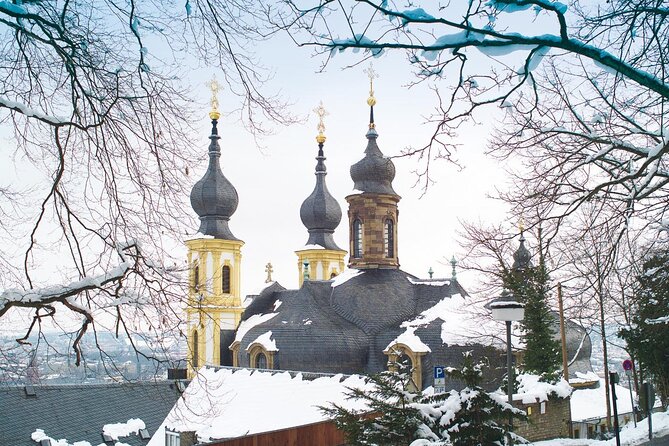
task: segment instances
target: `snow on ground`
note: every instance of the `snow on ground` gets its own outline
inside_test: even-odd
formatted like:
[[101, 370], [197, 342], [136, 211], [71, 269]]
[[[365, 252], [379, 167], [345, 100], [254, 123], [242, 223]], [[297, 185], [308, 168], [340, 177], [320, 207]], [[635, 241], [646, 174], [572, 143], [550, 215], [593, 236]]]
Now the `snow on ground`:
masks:
[[341, 375], [326, 376], [311, 380], [303, 379], [301, 373], [293, 377], [287, 372], [274, 373], [258, 371], [202, 368], [187, 388], [183, 396], [172, 409], [166, 419], [153, 436], [147, 446], [163, 446], [165, 441], [165, 428], [180, 431], [197, 431], [199, 441], [220, 438], [232, 438], [256, 433], [276, 430], [323, 421], [328, 418], [320, 412], [317, 406], [328, 406], [330, 402], [361, 410], [365, 408], [360, 402], [345, 400], [346, 387], [363, 387], [368, 386], [362, 377], [356, 376], [345, 377]]
[[[647, 420], [641, 420], [636, 427], [631, 423], [621, 429], [620, 436], [621, 444], [627, 446], [639, 445], [648, 441], [648, 425]], [[605, 441], [581, 439], [559, 439], [530, 443], [535, 446], [609, 446], [617, 444], [615, 438]], [[661, 437], [669, 435], [669, 412], [653, 413], [652, 421], [654, 437]]]

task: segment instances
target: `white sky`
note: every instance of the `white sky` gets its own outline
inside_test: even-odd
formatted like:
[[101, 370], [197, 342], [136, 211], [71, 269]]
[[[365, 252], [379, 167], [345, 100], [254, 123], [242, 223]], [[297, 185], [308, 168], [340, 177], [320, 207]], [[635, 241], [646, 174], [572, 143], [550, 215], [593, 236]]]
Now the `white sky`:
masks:
[[[337, 244], [345, 250], [348, 246], [347, 204], [344, 198], [354, 190], [348, 168], [364, 156], [369, 109], [366, 103], [369, 87], [368, 76], [362, 71], [368, 64], [348, 69], [341, 68], [360, 60], [361, 55], [348, 52], [336, 56], [325, 73], [316, 74], [322, 59], [312, 58], [309, 49], [297, 48], [286, 40], [274, 39], [272, 43], [261, 45], [259, 54], [266, 65], [272, 67], [276, 75], [268, 87], [281, 89], [284, 96], [295, 104], [290, 111], [299, 116], [309, 116], [306, 122], [277, 130], [276, 134], [263, 140], [264, 149], [258, 149], [253, 139], [232, 116], [223, 116], [219, 123], [222, 152], [221, 160], [223, 171], [239, 192], [239, 207], [229, 222], [233, 233], [246, 242], [243, 251], [242, 290], [244, 294], [255, 290], [264, 284], [266, 263], [271, 261], [274, 271], [273, 278], [286, 287], [295, 288], [298, 282], [297, 257], [293, 252], [306, 244], [308, 234], [299, 217], [299, 207], [315, 186], [314, 170], [316, 152], [317, 119], [312, 110], [322, 101], [329, 114], [325, 119], [327, 141], [325, 145], [328, 189], [342, 207], [343, 219], [335, 233]], [[394, 159], [397, 172], [393, 187], [402, 198], [399, 204], [398, 253], [402, 269], [423, 278], [431, 266], [437, 277], [450, 277], [450, 265], [444, 264], [444, 258], [459, 257], [456, 233], [459, 229], [459, 219], [497, 221], [504, 218], [502, 203], [486, 198], [497, 187], [504, 187], [504, 173], [501, 166], [483, 156], [489, 130], [488, 126], [464, 127], [457, 142], [463, 145], [456, 156], [464, 169], [441, 160], [432, 165], [433, 178], [437, 181], [424, 196], [421, 188], [413, 187], [417, 179], [412, 171], [418, 167], [416, 159]], [[393, 53], [374, 59], [374, 69], [381, 75], [375, 82], [375, 120], [379, 134], [378, 143], [385, 156], [398, 155], [403, 147], [424, 145], [434, 129], [425, 119], [436, 106], [436, 96], [426, 83], [409, 89], [405, 87], [414, 76], [403, 54]], [[201, 101], [203, 109], [200, 137], [197, 143], [206, 151], [210, 126], [207, 116], [209, 92], [203, 84], [213, 73], [202, 71]], [[239, 100], [224, 90], [219, 97], [221, 111], [232, 110]], [[206, 169], [206, 163], [192, 167], [191, 180], [196, 182]], [[466, 288], [471, 279], [461, 279]]]

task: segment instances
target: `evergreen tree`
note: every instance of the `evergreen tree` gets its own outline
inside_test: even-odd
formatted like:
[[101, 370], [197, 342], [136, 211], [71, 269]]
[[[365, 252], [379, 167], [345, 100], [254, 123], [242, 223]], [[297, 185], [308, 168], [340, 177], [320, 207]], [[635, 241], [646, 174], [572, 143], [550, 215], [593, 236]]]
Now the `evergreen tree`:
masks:
[[[467, 386], [460, 392], [453, 390], [444, 394], [439, 394], [425, 398], [428, 408], [421, 408], [425, 422], [423, 434], [426, 438], [437, 438], [437, 442], [425, 442], [424, 445], [435, 445], [442, 444], [440, 440], [448, 439], [453, 446], [469, 446], [473, 445], [488, 446], [505, 444], [509, 428], [508, 422], [510, 417], [521, 419], [525, 417], [524, 412], [508, 405], [505, 396], [497, 392], [488, 393], [481, 386], [484, 362], [474, 363], [469, 352], [464, 354], [464, 361], [460, 368], [448, 368], [447, 375], [452, 379], [457, 379]], [[512, 433], [515, 443], [525, 443], [524, 439]]]
[[[533, 266], [529, 263], [529, 259], [519, 267], [516, 262], [513, 269], [505, 272], [503, 276], [504, 285], [514, 296], [520, 302], [525, 303], [525, 314], [521, 326], [525, 343], [525, 351], [523, 357], [522, 370], [529, 373], [541, 375], [548, 381], [554, 381], [558, 376], [558, 372], [561, 366], [560, 345], [556, 338], [554, 329], [555, 317], [547, 303], [547, 299], [549, 292], [549, 276], [546, 270], [544, 259], [540, 256], [539, 266]], [[522, 250], [526, 251], [521, 238], [521, 246], [516, 254]]]
[[349, 388], [348, 399], [362, 401], [368, 408], [364, 410], [351, 410], [341, 405], [333, 404], [329, 407], [321, 407], [322, 411], [333, 418], [337, 427], [345, 433], [348, 444], [353, 446], [370, 445], [407, 446], [418, 437], [417, 432], [423, 422], [420, 413], [412, 404], [421, 397], [420, 391], [413, 391], [410, 367], [398, 363], [398, 371], [385, 371], [368, 377], [368, 381], [373, 385], [371, 389]]
[[[462, 382], [467, 386], [462, 390], [428, 395], [412, 390], [410, 371], [406, 370], [383, 372], [369, 377], [369, 381], [374, 385], [373, 390], [350, 388], [348, 398], [364, 402], [369, 407], [365, 410], [352, 410], [337, 404], [321, 409], [333, 418], [338, 428], [346, 433], [347, 444], [356, 446], [361, 445], [435, 446], [439, 445], [468, 446], [473, 445], [490, 446], [504, 444], [507, 433], [509, 417], [524, 418], [524, 412], [510, 407], [501, 394], [486, 392], [481, 386], [483, 363], [473, 364], [470, 353], [466, 353], [462, 367], [457, 369], [449, 368], [446, 373], [452, 378]], [[525, 442], [522, 438], [514, 436], [516, 442]]]
[[654, 255], [644, 262], [641, 275], [637, 279], [632, 318], [630, 326], [620, 331], [620, 335], [627, 343], [628, 348], [645, 371], [649, 373], [664, 407], [669, 404], [669, 252]]

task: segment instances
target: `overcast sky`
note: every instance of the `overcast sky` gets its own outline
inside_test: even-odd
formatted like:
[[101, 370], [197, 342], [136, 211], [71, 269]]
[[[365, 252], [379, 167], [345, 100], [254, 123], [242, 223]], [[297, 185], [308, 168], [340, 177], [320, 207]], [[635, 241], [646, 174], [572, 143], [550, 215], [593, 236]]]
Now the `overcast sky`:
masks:
[[[316, 73], [323, 59], [311, 57], [310, 50], [297, 48], [289, 43], [275, 41], [261, 46], [258, 54], [266, 65], [273, 68], [275, 77], [268, 87], [280, 90], [293, 104], [291, 111], [300, 116], [309, 116], [303, 123], [276, 129], [276, 134], [263, 140], [262, 151], [236, 120], [236, 116], [222, 116], [219, 126], [223, 171], [239, 192], [239, 207], [229, 223], [233, 233], [245, 242], [243, 249], [242, 291], [247, 294], [263, 286], [265, 265], [271, 261], [274, 271], [273, 278], [288, 288], [296, 288], [298, 280], [297, 258], [294, 252], [306, 244], [307, 232], [299, 217], [300, 204], [313, 190], [315, 182], [317, 119], [312, 110], [322, 101], [329, 114], [325, 119], [327, 141], [325, 145], [328, 188], [342, 208], [343, 218], [334, 235], [338, 245], [346, 250], [348, 246], [347, 204], [344, 198], [354, 190], [348, 168], [364, 156], [369, 109], [366, 103], [370, 82], [364, 71], [368, 63], [348, 69], [341, 68], [360, 60], [360, 54], [338, 54], [324, 73]], [[463, 169], [442, 160], [432, 164], [432, 176], [436, 182], [427, 191], [415, 186], [418, 177], [412, 172], [420, 167], [416, 159], [395, 158], [396, 174], [394, 188], [402, 198], [399, 203], [398, 252], [402, 269], [420, 277], [427, 277], [427, 271], [432, 266], [436, 277], [450, 277], [450, 265], [443, 265], [445, 258], [460, 257], [456, 234], [460, 227], [459, 220], [499, 221], [504, 219], [504, 208], [499, 202], [486, 198], [497, 187], [504, 187], [504, 173], [499, 165], [483, 156], [490, 128], [488, 124], [464, 127], [457, 141], [462, 145], [456, 156]], [[379, 134], [378, 143], [385, 156], [396, 156], [404, 147], [424, 145], [435, 128], [425, 122], [437, 103], [435, 94], [426, 83], [409, 89], [405, 86], [415, 78], [403, 54], [395, 53], [374, 59], [374, 68], [380, 76], [375, 82], [375, 120]], [[209, 93], [202, 79], [201, 98], [203, 109], [200, 136], [196, 142], [206, 151], [210, 126], [207, 116]], [[220, 99], [222, 111], [230, 110], [238, 99], [223, 90]], [[191, 181], [197, 181], [206, 169], [206, 163], [192, 166]], [[197, 77], [211, 76], [211, 71], [198, 71]], [[463, 286], [476, 279], [463, 276]]]

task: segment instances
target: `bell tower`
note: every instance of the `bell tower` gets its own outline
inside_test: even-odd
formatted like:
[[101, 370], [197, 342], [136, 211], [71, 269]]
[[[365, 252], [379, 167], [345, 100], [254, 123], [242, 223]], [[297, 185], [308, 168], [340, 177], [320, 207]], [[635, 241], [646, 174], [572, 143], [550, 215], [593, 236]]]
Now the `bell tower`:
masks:
[[335, 198], [328, 191], [325, 180], [327, 173], [325, 165], [324, 146], [326, 140], [324, 118], [328, 114], [321, 103], [314, 111], [319, 118], [317, 142], [318, 146], [317, 164], [315, 170], [316, 184], [312, 193], [302, 204], [300, 211], [300, 216], [303, 223], [308, 230], [309, 236], [306, 246], [296, 251], [298, 258], [299, 285], [302, 286], [304, 280], [328, 280], [342, 272], [344, 268], [344, 258], [347, 252], [337, 246], [333, 237], [334, 231], [341, 221], [342, 215], [341, 209]]
[[376, 100], [374, 96], [373, 81], [378, 76], [370, 66], [366, 71], [370, 80], [370, 93], [367, 103], [370, 108], [370, 117], [369, 126], [366, 136], [368, 141], [364, 157], [350, 168], [350, 174], [353, 181], [355, 193], [346, 197], [349, 207], [348, 213], [349, 221], [349, 267], [358, 269], [381, 268], [399, 268], [399, 262], [397, 246], [398, 203], [401, 197], [394, 191], [392, 184], [395, 174], [395, 167], [392, 161], [383, 155], [377, 144], [378, 135], [374, 120], [374, 107]]
[[185, 242], [188, 249], [189, 281], [189, 290], [187, 310], [189, 356], [188, 361], [188, 374], [190, 378], [203, 364], [218, 365], [230, 363], [228, 345], [222, 345], [231, 337], [240, 321], [243, 310], [240, 293], [241, 248], [244, 243], [233, 235], [228, 225], [230, 217], [236, 210], [238, 203], [237, 191], [223, 174], [220, 165], [221, 152], [217, 127], [219, 118], [217, 94], [219, 86], [213, 79], [210, 84], [212, 92], [210, 119], [212, 126], [208, 151], [209, 161], [206, 173], [193, 187], [190, 197], [192, 207], [199, 217], [200, 221], [197, 237]]

